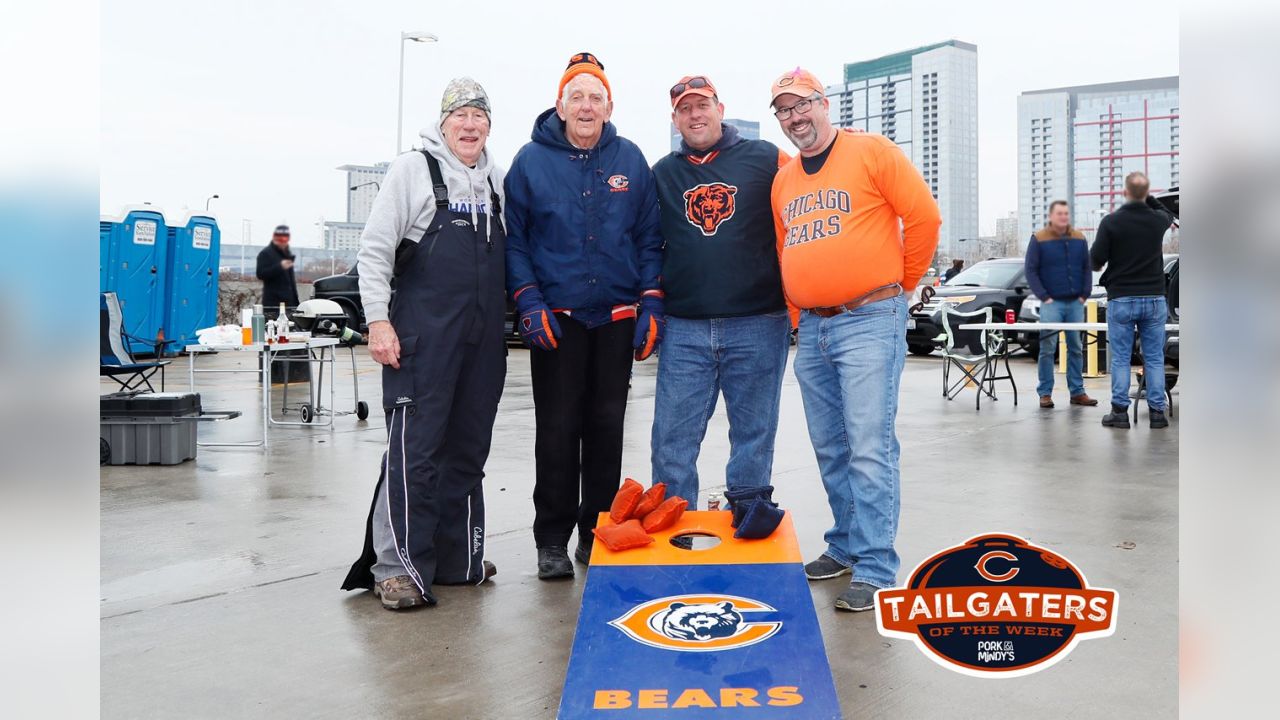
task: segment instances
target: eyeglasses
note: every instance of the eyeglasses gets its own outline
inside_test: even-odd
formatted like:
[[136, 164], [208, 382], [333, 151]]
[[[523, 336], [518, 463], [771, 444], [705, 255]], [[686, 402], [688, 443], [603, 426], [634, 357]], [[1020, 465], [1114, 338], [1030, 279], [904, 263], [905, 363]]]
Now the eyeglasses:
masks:
[[778, 108], [774, 113], [775, 117], [780, 121], [785, 121], [789, 119], [793, 112], [803, 115], [808, 113], [812, 106], [812, 104], [822, 98], [818, 94], [799, 101], [791, 106], [783, 108]]
[[597, 66], [601, 70], [605, 70], [603, 65], [592, 53], [578, 53], [571, 57], [566, 67], [566, 69], [576, 64], [584, 63], [589, 63]]
[[711, 87], [710, 81], [705, 76], [695, 76], [684, 82], [678, 83], [670, 88], [670, 97], [673, 99], [677, 98], [688, 90], [695, 89], [701, 89]]

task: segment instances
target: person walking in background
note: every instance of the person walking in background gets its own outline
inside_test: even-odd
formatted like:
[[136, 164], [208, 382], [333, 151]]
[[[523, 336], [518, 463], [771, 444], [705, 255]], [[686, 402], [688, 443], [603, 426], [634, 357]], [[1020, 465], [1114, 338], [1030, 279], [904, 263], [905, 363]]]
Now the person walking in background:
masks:
[[952, 262], [952, 266], [945, 271], [942, 280], [944, 283], [949, 281], [956, 275], [963, 270], [964, 263], [964, 259], [954, 259]]
[[[1084, 322], [1084, 303], [1092, 292], [1092, 273], [1088, 245], [1083, 233], [1071, 227], [1069, 204], [1063, 200], [1055, 200], [1050, 204], [1048, 224], [1030, 237], [1025, 257], [1025, 274], [1033, 294], [1041, 300], [1040, 321], [1045, 323]], [[1040, 332], [1037, 392], [1041, 408], [1053, 408], [1054, 360], [1058, 344], [1058, 330]], [[1085, 394], [1083, 382], [1083, 354], [1079, 331], [1067, 331], [1067, 381], [1071, 405], [1096, 406], [1098, 401]]]
[[942, 217], [923, 177], [894, 142], [879, 134], [838, 132], [832, 125], [823, 86], [813, 74], [798, 67], [773, 81], [771, 105], [782, 129], [801, 153], [777, 173], [773, 186], [772, 201], [785, 292], [791, 304], [802, 309], [795, 372], [800, 385], [809, 432], [835, 523], [826, 534], [827, 552], [804, 568], [812, 581], [853, 573], [850, 587], [834, 602], [837, 610], [864, 611], [873, 608], [875, 590], [894, 586], [900, 562], [895, 546], [900, 504], [900, 448], [895, 431], [899, 386], [905, 362], [907, 297], [924, 275], [936, 249]]
[[711, 80], [704, 76], [684, 76], [669, 90], [673, 122], [682, 137], [681, 147], [654, 165], [665, 245], [662, 276], [667, 324], [658, 366], [651, 448], [653, 483], [666, 483], [668, 496], [681, 496], [696, 510], [699, 490], [697, 458], [719, 395], [723, 393], [729, 424], [730, 453], [724, 477], [729, 488], [770, 485], [782, 383], [789, 347], [790, 321], [782, 290], [770, 196], [772, 183], [780, 165], [791, 159], [768, 141], [743, 139], [734, 127], [723, 123], [724, 107]]
[[282, 302], [289, 307], [296, 307], [299, 303], [299, 298], [294, 271], [295, 257], [290, 248], [290, 228], [282, 223], [274, 229], [271, 242], [258, 253], [256, 268], [256, 277], [263, 282], [262, 305], [266, 308], [276, 308]]
[[431, 584], [482, 584], [498, 572], [485, 558], [485, 508], [482, 482], [506, 371], [505, 314], [505, 236], [502, 213], [503, 172], [485, 146], [491, 124], [490, 98], [477, 81], [466, 77], [450, 81], [442, 97], [439, 121], [422, 130], [423, 150], [401, 154], [390, 166], [363, 230], [358, 256], [360, 290], [369, 324], [369, 355], [383, 366], [382, 388], [388, 438], [366, 530], [364, 550], [341, 587], [347, 590], [372, 588], [385, 608], [395, 610], [436, 603]]
[[1101, 219], [1090, 254], [1094, 270], [1103, 270], [1099, 281], [1107, 290], [1108, 347], [1112, 387], [1111, 412], [1101, 420], [1105, 427], [1129, 428], [1130, 366], [1135, 330], [1140, 336], [1151, 428], [1167, 428], [1164, 361], [1165, 327], [1168, 315], [1162, 247], [1164, 237], [1174, 218], [1149, 192], [1149, 179], [1143, 172], [1131, 172], [1124, 180], [1124, 205]]
[[588, 564], [598, 513], [608, 510], [621, 481], [623, 428], [632, 362], [648, 358], [661, 342], [665, 320], [661, 286], [662, 250], [657, 197], [652, 172], [637, 145], [619, 136], [610, 119], [614, 102], [604, 67], [590, 52], [572, 56], [559, 82], [557, 104], [536, 118], [531, 141], [518, 152], [507, 179], [507, 287], [517, 307], [519, 332], [529, 345], [536, 427], [533, 535], [538, 552], [538, 578], [545, 579], [572, 577], [575, 572], [566, 547], [576, 526], [578, 536], [575, 558]]

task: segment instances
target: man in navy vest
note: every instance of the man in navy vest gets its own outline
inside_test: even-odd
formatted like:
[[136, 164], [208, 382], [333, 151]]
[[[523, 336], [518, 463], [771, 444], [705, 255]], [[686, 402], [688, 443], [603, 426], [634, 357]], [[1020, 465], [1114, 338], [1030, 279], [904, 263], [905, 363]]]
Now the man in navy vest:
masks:
[[[1025, 271], [1032, 293], [1041, 300], [1040, 321], [1045, 323], [1084, 322], [1084, 303], [1092, 292], [1092, 273], [1088, 244], [1083, 234], [1071, 227], [1068, 202], [1056, 199], [1050, 206], [1048, 224], [1030, 237], [1025, 257]], [[1053, 408], [1054, 360], [1059, 330], [1041, 332], [1039, 347], [1037, 392], [1041, 408]], [[1097, 400], [1086, 395], [1083, 384], [1083, 355], [1079, 331], [1067, 331], [1067, 380], [1071, 405], [1097, 406]]]
[[659, 360], [652, 441], [652, 481], [667, 483], [667, 495], [685, 498], [696, 508], [699, 485], [696, 460], [719, 394], [724, 394], [731, 449], [725, 477], [730, 490], [770, 484], [781, 387], [788, 353], [791, 323], [782, 289], [770, 195], [774, 174], [789, 158], [770, 142], [742, 138], [735, 127], [722, 123], [724, 108], [711, 81], [704, 76], [686, 76], [670, 89], [673, 122], [682, 136], [681, 147], [654, 165], [665, 245], [662, 278], [667, 325]]

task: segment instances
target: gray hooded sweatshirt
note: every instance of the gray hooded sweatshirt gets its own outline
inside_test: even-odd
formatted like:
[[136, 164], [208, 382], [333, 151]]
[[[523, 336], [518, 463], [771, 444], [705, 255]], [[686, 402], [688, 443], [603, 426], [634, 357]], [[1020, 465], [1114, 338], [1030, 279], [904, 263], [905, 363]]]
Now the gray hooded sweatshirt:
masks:
[[[389, 319], [390, 288], [396, 249], [401, 239], [419, 242], [433, 222], [436, 206], [428, 165], [420, 151], [404, 152], [392, 162], [376, 196], [361, 237], [357, 260], [359, 267], [359, 288], [367, 323]], [[472, 214], [473, 226], [479, 226], [478, 215], [483, 212], [488, 219], [484, 229], [487, 234], [492, 232], [492, 213], [489, 207], [490, 190], [489, 179], [505, 206], [503, 182], [505, 171], [494, 162], [487, 148], [482, 152], [475, 168], [469, 168], [448, 150], [437, 124], [420, 130], [424, 148], [440, 163], [442, 175], [448, 190], [450, 209]]]

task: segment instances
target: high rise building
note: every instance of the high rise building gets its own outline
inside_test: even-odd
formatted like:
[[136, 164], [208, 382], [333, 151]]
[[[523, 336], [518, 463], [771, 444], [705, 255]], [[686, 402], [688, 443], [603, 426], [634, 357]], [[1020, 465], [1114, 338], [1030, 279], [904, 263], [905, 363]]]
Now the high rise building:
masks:
[[[760, 123], [756, 121], [728, 118], [724, 118], [723, 123], [736, 127], [741, 137], [751, 140], [758, 140], [760, 137]], [[670, 123], [670, 148], [673, 152], [679, 150], [681, 144], [682, 138], [674, 123]]]
[[1023, 92], [1018, 100], [1019, 174], [1019, 241], [1024, 246], [1031, 233], [1045, 223], [1049, 204], [1057, 198], [1071, 202], [1073, 224], [1091, 240], [1100, 218], [1122, 204], [1124, 175], [1139, 169], [1150, 177], [1152, 192], [1178, 186], [1180, 173], [1180, 121], [1178, 76]]
[[347, 217], [345, 222], [325, 222], [325, 248], [339, 250], [354, 250], [359, 248], [359, 239], [370, 213], [373, 202], [389, 167], [391, 162], [379, 162], [372, 165], [346, 164], [335, 169], [346, 172]]
[[978, 230], [977, 47], [969, 43], [950, 40], [844, 66], [843, 82], [826, 88], [832, 107], [832, 122], [841, 128], [857, 128], [883, 134], [898, 144], [921, 172], [938, 203], [942, 217], [938, 254], [941, 261], [961, 256], [961, 240], [977, 242]]
[[1019, 239], [1019, 224], [1017, 212], [1010, 212], [1006, 217], [996, 218], [996, 237], [1003, 249], [1001, 253], [1005, 256], [1017, 256], [1021, 254], [1021, 243]]

